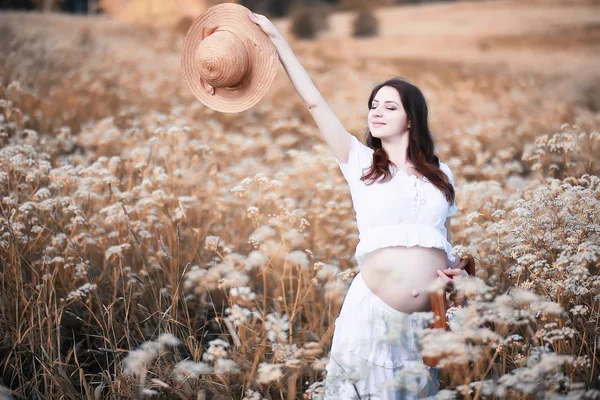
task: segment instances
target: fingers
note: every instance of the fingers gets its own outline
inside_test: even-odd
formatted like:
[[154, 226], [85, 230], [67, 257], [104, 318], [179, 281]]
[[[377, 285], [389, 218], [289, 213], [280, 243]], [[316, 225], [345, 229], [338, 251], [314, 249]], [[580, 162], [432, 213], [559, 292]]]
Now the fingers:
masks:
[[266, 18], [266, 17], [260, 14], [256, 14], [256, 13], [251, 12], [247, 15], [249, 15], [250, 19], [258, 21], [259, 20]]
[[250, 20], [256, 24], [264, 30], [266, 25], [265, 24], [267, 20], [265, 16], [258, 14], [250, 12], [248, 15]]
[[446, 285], [445, 290], [446, 291], [451, 291], [453, 288], [454, 283], [453, 282], [450, 278], [446, 277], [440, 270], [437, 270], [438, 275], [438, 279], [442, 280], [442, 282]]
[[454, 284], [455, 280], [461, 279], [468, 275], [466, 271], [458, 269], [459, 270], [453, 269], [448, 270], [437, 270], [438, 276], [447, 286], [445, 291], [452, 291], [454, 288]]
[[446, 269], [441, 271], [446, 275], [457, 276], [462, 276], [463, 274], [463, 270], [459, 269]]
[[437, 270], [437, 273], [440, 279], [445, 283], [447, 283], [451, 281], [451, 279], [444, 274], [445, 273], [440, 270]]

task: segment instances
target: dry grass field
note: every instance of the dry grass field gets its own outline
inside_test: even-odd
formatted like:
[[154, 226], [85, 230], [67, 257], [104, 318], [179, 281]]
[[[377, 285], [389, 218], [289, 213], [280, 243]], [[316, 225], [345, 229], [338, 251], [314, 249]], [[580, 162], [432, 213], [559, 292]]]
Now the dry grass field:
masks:
[[[176, 30], [136, 26], [100, 17], [6, 13], [0, 14], [0, 399], [320, 399], [335, 319], [352, 278], [358, 272], [353, 256], [358, 236], [349, 190], [331, 153], [282, 68], [267, 95], [254, 108], [238, 114], [221, 114], [206, 108], [194, 98], [181, 76], [179, 50], [184, 35]], [[438, 155], [455, 173], [458, 212], [452, 219], [452, 236], [456, 253], [474, 255], [479, 273], [459, 286], [469, 300], [450, 333], [425, 332], [422, 339], [423, 354], [435, 355], [452, 349], [441, 365], [439, 399], [600, 399], [600, 156], [600, 4], [596, 1], [476, 1], [377, 9], [381, 35], [368, 39], [350, 38], [351, 12], [330, 15], [330, 28], [314, 41], [294, 40], [288, 32], [289, 20], [275, 20], [315, 83], [349, 131], [361, 138], [366, 125], [368, 95], [373, 85], [393, 75], [404, 76], [425, 91]]]

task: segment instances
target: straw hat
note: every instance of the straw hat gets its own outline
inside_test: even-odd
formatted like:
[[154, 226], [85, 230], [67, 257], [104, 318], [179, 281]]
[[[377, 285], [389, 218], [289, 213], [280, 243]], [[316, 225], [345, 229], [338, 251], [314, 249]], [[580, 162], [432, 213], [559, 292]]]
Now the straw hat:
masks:
[[210, 8], [196, 18], [189, 29], [183, 43], [181, 55], [182, 72], [195, 97], [208, 107], [221, 112], [240, 112], [253, 106], [262, 98], [274, 80], [277, 71], [278, 57], [275, 47], [260, 27], [249, 19], [250, 10], [241, 5], [233, 3], [221, 3]]

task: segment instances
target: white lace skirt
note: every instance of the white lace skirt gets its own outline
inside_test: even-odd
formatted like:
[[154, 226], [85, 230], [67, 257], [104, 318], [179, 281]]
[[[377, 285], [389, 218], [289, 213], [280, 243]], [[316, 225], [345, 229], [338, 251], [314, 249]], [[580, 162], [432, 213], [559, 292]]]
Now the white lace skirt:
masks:
[[336, 319], [329, 362], [326, 367], [327, 374], [325, 382], [325, 400], [340, 399], [405, 400], [423, 398], [435, 395], [439, 389], [438, 369], [426, 366], [420, 353], [418, 334], [428, 323], [423, 313], [407, 314], [394, 309], [378, 297], [367, 287], [359, 273], [353, 280], [343, 302], [339, 317]]

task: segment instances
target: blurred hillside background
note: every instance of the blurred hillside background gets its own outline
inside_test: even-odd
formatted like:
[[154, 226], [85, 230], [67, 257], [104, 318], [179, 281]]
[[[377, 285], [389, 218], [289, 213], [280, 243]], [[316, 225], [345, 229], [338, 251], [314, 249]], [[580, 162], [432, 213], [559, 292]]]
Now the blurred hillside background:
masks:
[[[282, 67], [265, 97], [253, 108], [237, 114], [216, 113], [195, 100], [181, 74], [180, 51], [184, 35], [194, 18], [213, 3], [188, 0], [0, 1], [0, 394], [0, 398], [62, 398], [307, 399], [319, 399], [335, 319], [357, 266], [353, 256], [358, 238], [350, 193], [329, 149]], [[451, 222], [452, 240], [457, 254], [471, 253], [477, 261], [477, 275], [462, 288], [469, 301], [456, 332], [448, 332], [423, 348], [433, 356], [452, 348], [440, 375], [442, 398], [505, 399], [600, 399], [600, 155], [600, 0], [377, 1], [297, 2], [253, 0], [242, 3], [272, 18], [344, 126], [361, 140], [366, 126], [368, 95], [375, 84], [397, 74], [421, 87], [428, 102], [437, 155], [454, 173], [458, 210]]]
[[[51, 11], [58, 11], [78, 13], [88, 13], [92, 14], [108, 12], [116, 7], [141, 9], [146, 8], [157, 14], [169, 9], [176, 9], [185, 16], [187, 9], [202, 9], [223, 1], [215, 0], [177, 0], [173, 1], [155, 0], [1, 0], [0, 9], [21, 9]], [[344, 7], [355, 6], [361, 3], [372, 6], [386, 6], [448, 1], [460, 1], [458, 0], [378, 0], [370, 1], [344, 0], [243, 0], [237, 2], [250, 8], [256, 12], [278, 17], [282, 17], [288, 14], [291, 8], [301, 5], [314, 5], [320, 2], [331, 5]], [[145, 14], [149, 11], [140, 11]]]

